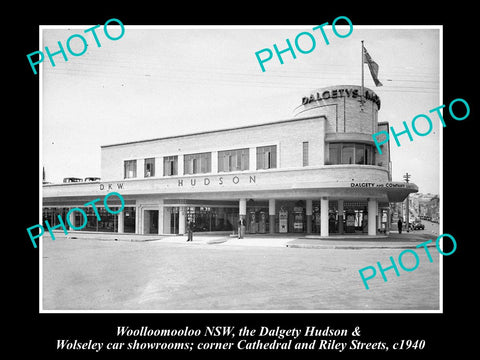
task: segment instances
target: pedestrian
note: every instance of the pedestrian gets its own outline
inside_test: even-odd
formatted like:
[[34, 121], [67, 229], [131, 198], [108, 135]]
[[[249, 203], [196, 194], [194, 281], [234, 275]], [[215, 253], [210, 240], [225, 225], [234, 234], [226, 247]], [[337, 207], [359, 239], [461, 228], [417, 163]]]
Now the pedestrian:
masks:
[[398, 220], [398, 229], [400, 235], [402, 232], [402, 230], [403, 222], [401, 218]]
[[187, 233], [188, 235], [187, 242], [191, 241], [189, 242], [193, 241], [193, 224], [190, 220], [187, 225]]
[[238, 239], [242, 239], [243, 238], [242, 233], [242, 220], [241, 217], [238, 221]]

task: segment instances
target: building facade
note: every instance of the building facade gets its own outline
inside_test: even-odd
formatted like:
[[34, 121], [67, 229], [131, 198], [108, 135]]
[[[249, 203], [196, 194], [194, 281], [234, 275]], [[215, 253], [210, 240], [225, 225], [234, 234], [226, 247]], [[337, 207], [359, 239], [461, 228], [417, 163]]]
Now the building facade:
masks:
[[[239, 220], [243, 220], [247, 234], [268, 233], [303, 233], [330, 236], [334, 234], [359, 234], [372, 235], [388, 230], [389, 202], [403, 201], [409, 193], [419, 191], [414, 184], [392, 182], [389, 143], [382, 145], [382, 154], [378, 153], [371, 135], [381, 130], [388, 131], [388, 123], [378, 122], [380, 99], [372, 90], [357, 86], [345, 85], [318, 89], [300, 99], [293, 118], [271, 123], [101, 146], [101, 181], [61, 184], [47, 184], [43, 186], [44, 219], [54, 224], [73, 208], [113, 191], [120, 193], [125, 200], [125, 208], [117, 216], [101, 209], [102, 220], [98, 221], [92, 208], [85, 208], [88, 220], [83, 231], [102, 231], [144, 234], [184, 234], [188, 222], [196, 232], [237, 232]], [[71, 212], [71, 225], [82, 223], [81, 213]]]

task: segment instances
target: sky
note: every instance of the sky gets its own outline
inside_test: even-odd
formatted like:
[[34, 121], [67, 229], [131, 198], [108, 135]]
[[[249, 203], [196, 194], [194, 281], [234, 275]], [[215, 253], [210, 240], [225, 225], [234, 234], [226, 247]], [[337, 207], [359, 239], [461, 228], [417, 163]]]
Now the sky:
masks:
[[[352, 34], [344, 38], [336, 37], [329, 26], [324, 29], [329, 42], [327, 46], [318, 31], [311, 30], [318, 24], [299, 26], [238, 26], [232, 27], [182, 26], [130, 26], [126, 23], [124, 35], [116, 41], [108, 40], [103, 31], [103, 25], [95, 31], [102, 46], [97, 46], [92, 36], [82, 32], [94, 25], [63, 27], [43, 26], [41, 33], [40, 50], [47, 46], [54, 52], [58, 49], [58, 40], [64, 45], [72, 34], [83, 34], [88, 43], [86, 53], [76, 57], [67, 53], [67, 63], [60, 54], [54, 57], [56, 66], [52, 67], [46, 58], [40, 69], [40, 130], [41, 165], [45, 168], [47, 182], [61, 182], [64, 177], [79, 177], [100, 176], [100, 146], [104, 145], [291, 119], [294, 110], [311, 90], [334, 85], [361, 85], [361, 41], [379, 67], [379, 78], [384, 86], [376, 87], [365, 64], [365, 86], [375, 91], [382, 101], [378, 121], [387, 121], [398, 132], [403, 130], [403, 120], [410, 126], [413, 118], [443, 104], [441, 96], [441, 29], [432, 27], [383, 27], [353, 26]], [[390, 144], [393, 181], [403, 181], [403, 175], [408, 172], [421, 193], [440, 193], [441, 126], [437, 117], [430, 114], [434, 129], [429, 135], [421, 137], [414, 135], [411, 143], [406, 135], [400, 136], [401, 148], [392, 140]], [[287, 37], [292, 43], [299, 32], [310, 32], [316, 39], [315, 49], [306, 55], [296, 51], [296, 60], [285, 52], [283, 65], [275, 58], [264, 64], [266, 71], [262, 72], [255, 55], [256, 51], [276, 45], [285, 49]], [[83, 46], [77, 37], [70, 42], [73, 52], [81, 52]], [[121, 30], [112, 25], [108, 29], [112, 37], [119, 36]], [[348, 34], [348, 27], [336, 26], [340, 34]], [[425, 131], [428, 127], [420, 122], [416, 125], [419, 131]]]

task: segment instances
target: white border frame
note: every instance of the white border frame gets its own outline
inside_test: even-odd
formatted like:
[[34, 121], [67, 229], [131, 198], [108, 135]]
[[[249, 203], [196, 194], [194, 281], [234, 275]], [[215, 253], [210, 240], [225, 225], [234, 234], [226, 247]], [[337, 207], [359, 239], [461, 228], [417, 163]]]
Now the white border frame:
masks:
[[[52, 313], [168, 313], [196, 313], [200, 314], [209, 313], [276, 313], [280, 314], [299, 313], [315, 314], [324, 313], [437, 313], [443, 313], [443, 256], [439, 256], [439, 286], [439, 310], [47, 310], [43, 309], [43, 268], [42, 264], [43, 254], [43, 235], [38, 241], [39, 255], [39, 314]], [[272, 26], [248, 25], [243, 26], [213, 25], [124, 25], [126, 29], [199, 29], [283, 29], [287, 28], [294, 29], [305, 29], [305, 27], [317, 25], [276, 25]], [[443, 25], [353, 25], [357, 28], [362, 29], [439, 29], [439, 102], [443, 105]], [[42, 223], [42, 165], [43, 156], [42, 152], [43, 96], [43, 63], [40, 63], [38, 71], [39, 81], [39, 210], [39, 224]], [[443, 233], [443, 128], [440, 126], [439, 145], [439, 155], [440, 177], [439, 200], [440, 212], [439, 235]], [[42, 43], [43, 30], [52, 29], [85, 29], [93, 25], [39, 25], [39, 49], [43, 48]], [[339, 29], [349, 27], [346, 25], [337, 25]], [[439, 246], [443, 247], [443, 237]]]

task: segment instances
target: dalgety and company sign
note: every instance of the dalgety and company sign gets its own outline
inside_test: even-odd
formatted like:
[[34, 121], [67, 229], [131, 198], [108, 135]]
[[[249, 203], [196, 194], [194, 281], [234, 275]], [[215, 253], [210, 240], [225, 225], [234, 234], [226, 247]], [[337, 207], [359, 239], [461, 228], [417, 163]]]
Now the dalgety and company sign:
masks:
[[402, 183], [395, 183], [391, 182], [383, 183], [375, 183], [365, 182], [355, 183], [354, 182], [350, 183], [350, 188], [368, 188], [373, 187], [398, 188], [407, 188], [406, 184]]

